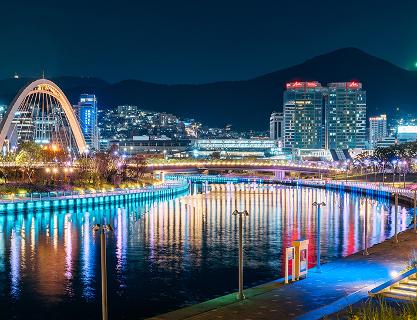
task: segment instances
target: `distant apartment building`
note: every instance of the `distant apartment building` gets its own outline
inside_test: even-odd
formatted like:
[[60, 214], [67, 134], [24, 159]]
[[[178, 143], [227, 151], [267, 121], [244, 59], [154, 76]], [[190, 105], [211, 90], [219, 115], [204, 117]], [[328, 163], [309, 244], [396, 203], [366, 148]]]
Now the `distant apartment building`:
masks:
[[370, 144], [373, 148], [377, 146], [377, 142], [380, 141], [384, 140], [388, 135], [387, 126], [387, 115], [383, 114], [379, 116], [370, 117], [369, 120], [369, 140]]
[[287, 83], [284, 93], [283, 109], [284, 125], [284, 146], [288, 148], [297, 149], [318, 149], [322, 148], [324, 144], [323, 137], [323, 119], [324, 99], [326, 90], [318, 81], [306, 82], [297, 82]]
[[97, 117], [97, 100], [95, 94], [81, 94], [78, 104], [74, 107], [79, 120], [80, 126], [84, 136], [87, 145], [89, 149], [99, 150], [99, 136]]
[[332, 83], [328, 84], [328, 93], [325, 110], [325, 140], [327, 149], [342, 149], [365, 148], [366, 140], [366, 92], [362, 88], [362, 84], [354, 81], [352, 82], [346, 82]]
[[399, 143], [410, 142], [412, 142], [417, 141], [417, 125], [399, 125], [397, 128], [397, 138]]
[[120, 118], [135, 118], [140, 110], [137, 106], [133, 105], [122, 105], [117, 107], [117, 113]]
[[171, 125], [175, 125], [179, 122], [178, 118], [174, 115], [165, 113], [159, 113], [158, 116], [158, 125], [162, 127], [170, 126]]
[[222, 158], [239, 158], [237, 159], [248, 157], [262, 158], [267, 157], [274, 157], [275, 159], [286, 160], [290, 158], [288, 154], [287, 154], [277, 147], [276, 141], [272, 139], [194, 139], [191, 144], [192, 152], [192, 156], [197, 158], [201, 157], [205, 158], [217, 154]]
[[283, 146], [284, 134], [284, 114], [281, 112], [273, 112], [270, 117], [270, 139], [276, 141], [278, 146], [282, 147]]

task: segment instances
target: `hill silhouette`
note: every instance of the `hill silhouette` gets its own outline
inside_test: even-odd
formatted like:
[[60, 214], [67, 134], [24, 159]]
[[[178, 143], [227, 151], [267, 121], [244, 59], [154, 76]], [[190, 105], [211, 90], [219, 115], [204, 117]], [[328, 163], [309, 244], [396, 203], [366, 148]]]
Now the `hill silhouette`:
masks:
[[[403, 69], [384, 60], [368, 54], [356, 48], [344, 48], [309, 59], [302, 63], [248, 80], [238, 81], [227, 81], [204, 84], [192, 84], [170, 85], [151, 83], [138, 80], [126, 80], [111, 84], [98, 78], [60, 77], [51, 79], [61, 87], [71, 102], [75, 103], [80, 93], [96, 93], [100, 107], [109, 108], [124, 104], [134, 104], [149, 110], [162, 111], [175, 114], [183, 117], [194, 118], [211, 126], [222, 126], [230, 124], [239, 129], [267, 129], [269, 124], [269, 116], [272, 111], [282, 111], [282, 97], [286, 82], [294, 80], [317, 80], [324, 85], [331, 82], [356, 80], [362, 82], [367, 94], [368, 115], [387, 113], [392, 116], [397, 107], [403, 112], [417, 112], [417, 72]], [[10, 101], [18, 89], [32, 79], [0, 79], [0, 101]]]

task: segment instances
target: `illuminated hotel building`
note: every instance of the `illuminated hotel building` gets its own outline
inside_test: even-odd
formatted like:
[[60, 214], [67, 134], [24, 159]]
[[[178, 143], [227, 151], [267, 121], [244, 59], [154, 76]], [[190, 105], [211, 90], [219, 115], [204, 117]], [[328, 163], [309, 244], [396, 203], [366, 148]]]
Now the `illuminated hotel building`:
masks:
[[362, 90], [362, 84], [358, 82], [343, 82], [339, 83], [332, 83], [328, 84], [328, 96], [326, 104], [325, 124], [326, 136], [326, 149], [339, 149], [364, 148], [366, 141], [366, 91]]
[[382, 115], [369, 118], [369, 141], [371, 145], [371, 146], [375, 147], [376, 146], [378, 141], [382, 141], [388, 135], [387, 132], [387, 117], [384, 113]]
[[277, 141], [278, 145], [282, 148], [284, 136], [284, 116], [282, 112], [273, 112], [270, 117], [270, 139], [273, 140]]
[[82, 94], [80, 97], [79, 102], [77, 106], [75, 106], [76, 112], [79, 118], [79, 121], [82, 132], [83, 132], [86, 143], [90, 149], [98, 150], [99, 145], [98, 144], [99, 139], [98, 138], [97, 113], [97, 100], [95, 95], [91, 94]]
[[284, 146], [288, 148], [297, 149], [318, 149], [323, 148], [323, 119], [324, 99], [326, 90], [320, 83], [315, 81], [309, 82], [297, 82], [287, 83], [284, 95], [283, 107], [284, 113]]

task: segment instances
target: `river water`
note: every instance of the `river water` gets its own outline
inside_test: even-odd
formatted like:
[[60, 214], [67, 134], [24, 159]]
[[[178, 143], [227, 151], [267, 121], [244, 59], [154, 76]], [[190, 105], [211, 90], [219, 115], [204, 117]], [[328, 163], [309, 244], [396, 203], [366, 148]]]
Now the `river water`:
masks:
[[[235, 209], [248, 210], [249, 216], [244, 220], [245, 273], [245, 286], [249, 287], [283, 276], [283, 250], [296, 239], [305, 238], [310, 240], [309, 253], [310, 267], [314, 266], [316, 259], [317, 213], [313, 201], [324, 201], [326, 205], [321, 212], [321, 242], [322, 262], [349, 255], [363, 249], [365, 205], [368, 205], [368, 240], [370, 244], [378, 243], [394, 234], [394, 209], [388, 200], [370, 198], [366, 201], [357, 195], [310, 188], [298, 188], [285, 186], [253, 187], [246, 186], [237, 191], [223, 189], [206, 193], [202, 185], [193, 185], [190, 194], [150, 203], [142, 201], [120, 202], [102, 206], [77, 208], [70, 211], [37, 211], [0, 215], [0, 319], [99, 319], [101, 315], [100, 274], [100, 237], [91, 230], [93, 225], [105, 219], [115, 230], [107, 235], [108, 293], [110, 319], [138, 319], [155, 315], [232, 292], [237, 291], [237, 218], [230, 213]], [[398, 228], [403, 231], [412, 220], [407, 208], [399, 207]]]

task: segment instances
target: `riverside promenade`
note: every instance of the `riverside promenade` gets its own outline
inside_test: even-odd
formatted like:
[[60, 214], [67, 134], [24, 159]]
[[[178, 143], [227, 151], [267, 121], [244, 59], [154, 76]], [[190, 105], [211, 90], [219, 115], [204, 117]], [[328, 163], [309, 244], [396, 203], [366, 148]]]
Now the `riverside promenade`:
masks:
[[236, 294], [232, 294], [151, 318], [153, 320], [173, 320], [186, 319], [197, 320], [228, 319], [244, 320], [267, 319], [292, 319], [307, 320], [320, 319], [327, 316], [336, 314], [350, 305], [366, 299], [368, 291], [389, 280], [393, 271], [398, 272], [404, 269], [410, 256], [417, 247], [417, 234], [412, 230], [408, 230], [398, 235], [399, 242], [395, 243], [391, 238], [368, 249], [370, 255], [364, 256], [362, 252], [331, 262], [322, 265], [322, 273], [317, 273], [315, 269], [310, 269], [307, 278], [285, 285], [282, 279], [256, 287], [245, 290], [246, 299], [240, 302], [236, 301]]
[[[239, 302], [236, 298], [236, 294], [231, 294], [208, 301], [151, 318], [153, 320], [169, 320], [190, 319], [194, 320], [229, 319], [249, 320], [262, 319], [298, 319], [303, 320], [320, 319], [327, 316], [332, 316], [351, 305], [368, 298], [368, 291], [391, 279], [393, 272], [401, 272], [406, 266], [410, 256], [417, 247], [417, 234], [412, 230], [408, 230], [398, 235], [399, 242], [395, 243], [393, 239], [389, 239], [368, 249], [369, 255], [365, 256], [362, 251], [346, 257], [322, 265], [322, 273], [317, 273], [315, 268], [309, 270], [308, 277], [299, 281], [284, 285], [283, 279], [278, 280], [245, 290], [246, 299]], [[404, 189], [396, 189], [389, 187], [375, 186], [349, 182], [340, 184], [336, 182], [326, 187], [346, 187], [355, 188], [355, 191], [368, 193], [372, 190], [384, 191], [389, 198], [392, 193], [397, 193], [403, 196], [403, 201], [413, 202], [412, 196], [415, 192]], [[313, 182], [305, 182], [312, 186]]]
[[167, 181], [161, 184], [138, 188], [107, 190], [99, 190], [92, 192], [86, 191], [82, 192], [70, 191], [60, 191], [44, 193], [33, 193], [0, 200], [0, 213], [5, 213], [17, 211], [28, 210], [53, 207], [58, 208], [83, 205], [99, 204], [117, 201], [139, 199], [148, 200], [185, 193], [189, 190], [189, 184], [184, 180], [179, 181]]

